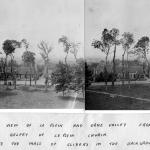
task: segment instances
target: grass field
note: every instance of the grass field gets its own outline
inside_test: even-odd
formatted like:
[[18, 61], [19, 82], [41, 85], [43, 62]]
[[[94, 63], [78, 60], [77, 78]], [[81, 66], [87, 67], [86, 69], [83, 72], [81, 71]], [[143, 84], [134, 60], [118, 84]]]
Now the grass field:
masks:
[[[149, 110], [150, 108], [150, 84], [139, 84], [135, 85], [133, 83], [129, 89], [127, 85], [124, 86], [120, 85], [113, 87], [112, 86], [108, 86], [108, 88], [106, 91], [105, 86], [98, 86], [100, 85], [94, 86], [92, 86], [88, 89], [92, 91], [86, 91], [86, 101], [85, 108], [89, 110]], [[111, 94], [109, 94], [101, 93], [102, 92], [106, 92]], [[125, 96], [127, 97], [118, 96], [121, 95]], [[116, 95], [113, 95], [114, 94]], [[136, 99], [137, 98], [139, 99]]]
[[75, 102], [74, 103], [75, 98], [75, 94], [74, 93], [68, 94], [69, 95], [63, 97], [62, 94], [63, 93], [56, 93], [54, 90], [54, 88], [49, 88], [47, 93], [46, 91], [45, 93], [44, 87], [39, 86], [35, 87], [34, 86], [30, 87], [21, 85], [23, 86], [17, 86], [17, 90], [11, 89], [5, 90], [1, 85], [0, 90], [0, 108], [3, 109], [45, 109], [71, 109], [69, 108], [78, 109], [83, 109], [84, 107], [84, 99], [78, 95]]

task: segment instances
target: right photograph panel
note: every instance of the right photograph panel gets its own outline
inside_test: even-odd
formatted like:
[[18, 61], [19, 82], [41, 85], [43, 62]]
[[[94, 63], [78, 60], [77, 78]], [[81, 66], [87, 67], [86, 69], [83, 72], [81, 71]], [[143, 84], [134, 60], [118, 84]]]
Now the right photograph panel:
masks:
[[86, 61], [85, 66], [86, 100], [85, 109], [88, 110], [149, 110], [150, 108], [150, 41], [150, 1], [148, 0], [90, 0], [85, 0], [85, 57]]

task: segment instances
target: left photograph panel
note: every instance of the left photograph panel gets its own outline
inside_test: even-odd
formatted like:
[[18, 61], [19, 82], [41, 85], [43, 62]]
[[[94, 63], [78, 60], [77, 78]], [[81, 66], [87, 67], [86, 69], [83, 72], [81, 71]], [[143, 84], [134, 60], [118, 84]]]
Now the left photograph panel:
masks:
[[84, 109], [85, 90], [84, 89], [85, 82], [84, 77], [84, 0], [31, 0], [0, 0], [0, 17], [1, 21], [0, 26], [0, 96], [0, 109]]

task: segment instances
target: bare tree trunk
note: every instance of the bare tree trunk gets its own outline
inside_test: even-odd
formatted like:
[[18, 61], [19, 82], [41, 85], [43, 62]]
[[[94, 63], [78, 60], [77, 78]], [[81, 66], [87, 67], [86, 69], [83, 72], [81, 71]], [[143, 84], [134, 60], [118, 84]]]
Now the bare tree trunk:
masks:
[[47, 84], [48, 80], [46, 76], [45, 81], [45, 91], [47, 91]]
[[104, 74], [105, 82], [105, 86], [106, 92], [108, 88], [107, 84], [108, 76], [107, 65], [108, 61], [107, 63], [108, 55], [107, 53], [106, 56], [105, 61]]
[[126, 49], [124, 49], [124, 52], [122, 56], [122, 85], [124, 85], [125, 77], [125, 67], [124, 58], [126, 51]]
[[37, 73], [35, 65], [35, 63], [33, 64], [34, 72], [34, 81], [36, 87], [37, 77]]
[[16, 75], [14, 73], [14, 89], [16, 89]]
[[150, 78], [150, 73], [149, 62], [146, 56], [145, 57], [147, 64], [148, 68], [147, 69], [148, 74], [148, 78]]
[[13, 64], [12, 55], [11, 58], [11, 73], [13, 76]]
[[128, 86], [130, 89], [130, 78], [129, 67], [129, 63], [128, 58], [129, 60], [128, 55], [128, 49], [127, 51], [127, 68], [128, 80]]
[[94, 72], [93, 70], [94, 74], [94, 75], [93, 79], [95, 83], [96, 81], [96, 68], [94, 66]]
[[30, 87], [32, 85], [31, 80], [31, 72], [30, 75]]
[[65, 61], [66, 67], [68, 65], [67, 62], [68, 52], [65, 57]]
[[104, 73], [105, 85], [105, 89], [107, 90], [108, 89], [107, 84], [108, 76], [108, 72], [106, 66], [104, 68]]
[[115, 56], [116, 58], [116, 43], [114, 49], [113, 64], [113, 73], [112, 86], [114, 86], [115, 79], [116, 71]]
[[149, 61], [148, 64], [148, 76], [150, 79], [150, 70]]
[[[35, 78], [35, 85], [36, 87], [37, 80]], [[37, 78], [36, 74], [35, 77], [36, 78]]]
[[32, 85], [31, 81], [32, 83], [31, 79], [32, 81], [31, 76], [31, 64], [30, 67], [30, 86]]
[[5, 64], [5, 79], [4, 84], [6, 84], [6, 89], [8, 89], [7, 76], [8, 75], [7, 72], [7, 61], [8, 55], [6, 55]]
[[85, 98], [85, 90], [84, 86], [82, 86], [82, 90], [83, 98]]
[[46, 69], [45, 82], [45, 91], [47, 91], [48, 79], [48, 64], [46, 64]]
[[122, 85], [124, 85], [124, 73], [125, 75], [124, 68], [124, 56], [125, 52], [122, 56]]
[[77, 64], [77, 60], [78, 60], [75, 54], [74, 55], [76, 62]]
[[16, 78], [16, 74], [13, 70], [13, 78], [14, 88], [15, 90], [17, 85], [16, 84], [17, 79]]
[[13, 84], [15, 90], [16, 88], [16, 80], [14, 76], [13, 78]]
[[144, 76], [145, 74], [145, 65], [143, 61], [142, 66]]
[[26, 71], [25, 78], [25, 85], [26, 87], [27, 77], [27, 73]]
[[13, 66], [13, 61], [14, 59], [12, 54], [11, 56], [11, 72], [13, 80], [14, 89], [16, 89], [16, 76]]

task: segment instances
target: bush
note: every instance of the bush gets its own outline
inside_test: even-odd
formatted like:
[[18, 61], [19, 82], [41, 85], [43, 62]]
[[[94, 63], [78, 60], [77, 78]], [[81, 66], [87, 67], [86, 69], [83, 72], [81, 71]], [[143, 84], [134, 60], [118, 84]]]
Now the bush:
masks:
[[84, 66], [84, 62], [82, 61], [83, 62], [79, 61], [81, 62], [77, 62], [77, 64], [71, 66], [69, 65], [64, 64], [63, 62], [58, 62], [60, 63], [56, 65], [56, 70], [52, 72], [51, 79], [52, 85], [56, 86], [55, 87], [56, 92], [62, 92], [64, 97], [65, 91], [74, 90], [76, 92], [82, 91], [83, 95], [84, 93], [85, 81], [85, 76], [84, 78], [85, 73]]
[[[107, 80], [105, 75], [104, 72], [100, 72], [97, 76], [96, 74], [95, 81], [96, 82], [105, 82], [106, 79], [108, 82], [112, 82], [113, 78], [113, 73], [108, 73], [107, 78]], [[116, 77], [115, 80], [116, 82]], [[117, 78], [117, 75], [116, 76]]]
[[63, 97], [65, 92], [65, 91], [69, 89], [70, 83], [72, 79], [72, 72], [71, 67], [65, 64], [62, 63], [64, 62], [58, 62], [60, 63], [56, 65], [56, 70], [52, 73], [51, 78], [52, 85], [55, 85], [55, 88], [56, 92], [61, 92], [63, 93]]

